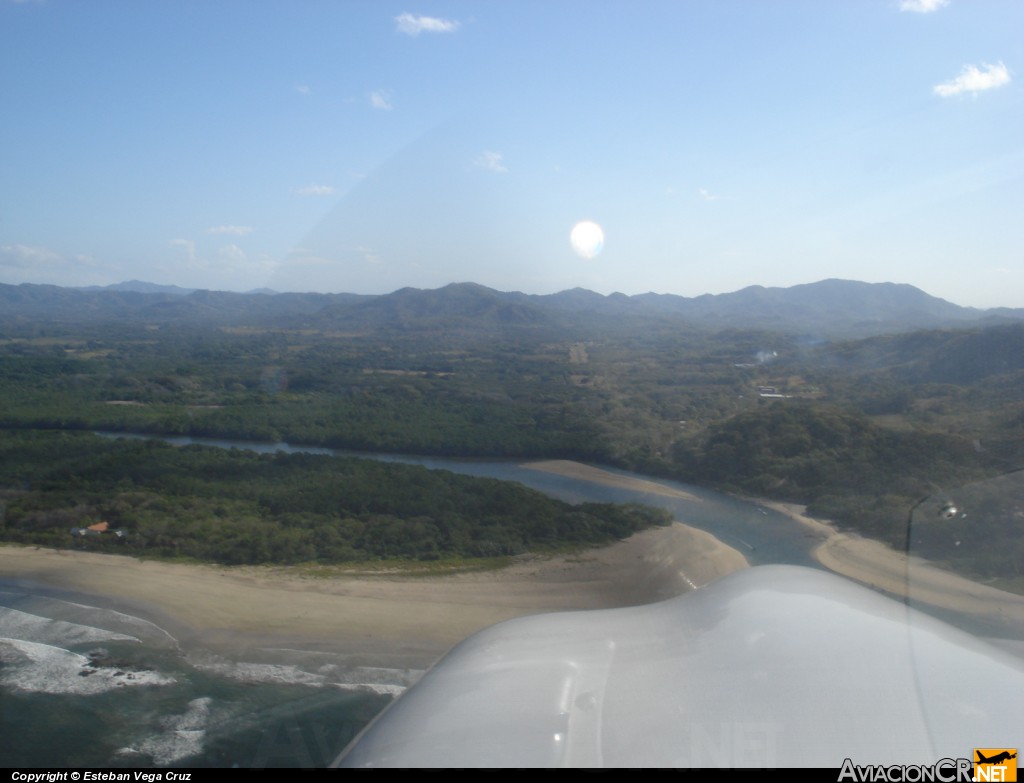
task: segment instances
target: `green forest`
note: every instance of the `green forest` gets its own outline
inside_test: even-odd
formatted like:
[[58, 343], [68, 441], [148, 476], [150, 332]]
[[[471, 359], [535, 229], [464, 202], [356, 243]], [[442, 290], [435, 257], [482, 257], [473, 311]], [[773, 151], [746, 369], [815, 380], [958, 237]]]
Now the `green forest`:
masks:
[[[137, 321], [0, 319], [0, 424], [4, 455], [2, 536], [6, 540], [70, 546], [67, 530], [88, 520], [106, 520], [131, 532], [119, 542], [89, 539], [84, 545], [229, 562], [339, 562], [382, 557], [432, 558], [505, 555], [534, 549], [609, 540], [657, 519], [638, 511], [540, 509], [540, 500], [500, 496], [520, 489], [480, 489], [496, 503], [486, 512], [450, 478], [425, 490], [426, 479], [387, 479], [386, 468], [305, 456], [263, 457], [73, 439], [89, 430], [276, 441], [367, 451], [474, 457], [571, 458], [717, 488], [807, 504], [811, 513], [897, 545], [903, 540], [908, 510], [924, 495], [1017, 468], [1024, 457], [1024, 326], [1002, 324], [828, 341], [766, 329], [704, 330], [659, 317], [547, 322], [515, 314], [495, 321], [409, 315], [386, 326], [329, 323], [252, 326]], [[406, 485], [419, 488], [400, 508], [386, 498]], [[59, 447], [41, 432], [63, 432]], [[1019, 576], [1019, 566], [1006, 565], [1007, 576]]]
[[[111, 439], [87, 433], [6, 431], [0, 434], [0, 479], [2, 506], [0, 533], [4, 541], [236, 564], [321, 562], [332, 563], [387, 559], [423, 560], [506, 557], [523, 553], [600, 544], [626, 537], [647, 526], [671, 524], [671, 514], [645, 506], [601, 504], [570, 505], [513, 483], [406, 465], [309, 454], [264, 454], [202, 446], [175, 447], [159, 441]], [[70, 530], [105, 524], [107, 531], [72, 535]]]

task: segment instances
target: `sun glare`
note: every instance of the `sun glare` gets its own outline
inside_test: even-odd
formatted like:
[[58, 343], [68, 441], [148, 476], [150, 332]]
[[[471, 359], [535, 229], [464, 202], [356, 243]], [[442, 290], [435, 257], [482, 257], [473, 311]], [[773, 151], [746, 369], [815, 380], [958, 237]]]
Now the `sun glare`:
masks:
[[585, 259], [591, 259], [595, 257], [601, 252], [604, 242], [604, 234], [602, 228], [597, 223], [590, 221], [581, 221], [574, 226], [571, 232], [570, 238], [573, 249], [579, 256]]

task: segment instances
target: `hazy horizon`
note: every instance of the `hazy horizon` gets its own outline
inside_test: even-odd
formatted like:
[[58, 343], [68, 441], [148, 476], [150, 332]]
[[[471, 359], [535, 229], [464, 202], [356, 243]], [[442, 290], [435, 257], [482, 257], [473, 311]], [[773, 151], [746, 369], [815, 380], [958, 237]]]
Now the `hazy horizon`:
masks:
[[[1015, 73], [1024, 61], [1024, 5], [986, 0], [875, 0], [845, 4], [717, 2], [495, 3], [441, 0], [423, 5], [376, 3], [104, 2], [0, 0], [0, 102], [10, 120], [0, 130], [5, 157], [0, 178], [0, 280], [73, 286], [108, 285], [132, 278], [209, 290], [274, 290], [376, 294], [469, 279], [494, 289], [546, 293], [581, 287], [601, 293], [669, 292], [686, 297], [735, 291], [751, 285], [786, 287], [827, 278], [906, 282], [937, 297], [980, 308], [1024, 306], [1024, 187], [1024, 148], [1019, 133], [1024, 97]], [[604, 235], [590, 247], [572, 246], [569, 233], [583, 220], [600, 225]]]
[[[531, 296], [550, 296], [577, 290], [587, 291], [606, 298], [615, 295], [631, 297], [647, 295], [670, 296], [692, 299], [704, 296], [717, 296], [737, 293], [748, 288], [759, 288], [767, 290], [780, 290], [814, 285], [834, 281], [871, 285], [909, 286], [927, 295], [961, 307], [982, 310], [1005, 308], [1014, 309], [1009, 305], [997, 305], [987, 308], [978, 308], [936, 295], [918, 286], [890, 281], [871, 282], [834, 278], [827, 278], [804, 283], [795, 283], [790, 286], [767, 286], [755, 283], [730, 291], [687, 295], [666, 291], [642, 291], [631, 295], [620, 291], [601, 292], [581, 286], [548, 291], [526, 291], [518, 289], [500, 289], [470, 280], [459, 280], [431, 287], [403, 286], [377, 294], [361, 294], [350, 291], [322, 291], [280, 290], [261, 287], [247, 289], [201, 288], [160, 283], [137, 279], [125, 280], [105, 285], [59, 286], [76, 290], [96, 291], [111, 290], [123, 290], [127, 286], [152, 287], [156, 289], [176, 289], [184, 295], [202, 291], [248, 295], [263, 294], [269, 295], [296, 294], [378, 296], [388, 296], [402, 290], [437, 291], [451, 286], [466, 285], [478, 286], [501, 293], [520, 294]], [[54, 285], [33, 283], [8, 284], [0, 280], [2, 285]]]

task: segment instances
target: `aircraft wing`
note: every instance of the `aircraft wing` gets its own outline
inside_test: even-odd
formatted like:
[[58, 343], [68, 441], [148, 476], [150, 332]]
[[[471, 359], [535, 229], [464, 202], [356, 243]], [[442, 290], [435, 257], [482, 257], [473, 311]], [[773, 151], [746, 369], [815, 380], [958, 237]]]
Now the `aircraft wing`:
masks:
[[661, 603], [634, 608], [540, 615], [501, 623], [462, 642], [364, 731], [338, 761], [339, 766], [460, 767], [738, 767], [841, 766], [846, 757], [856, 764], [932, 764], [943, 758], [970, 758], [974, 747], [1017, 747], [1024, 724], [1024, 665], [1019, 659], [887, 597], [827, 572], [791, 566], [761, 566], [737, 572], [707, 587]]

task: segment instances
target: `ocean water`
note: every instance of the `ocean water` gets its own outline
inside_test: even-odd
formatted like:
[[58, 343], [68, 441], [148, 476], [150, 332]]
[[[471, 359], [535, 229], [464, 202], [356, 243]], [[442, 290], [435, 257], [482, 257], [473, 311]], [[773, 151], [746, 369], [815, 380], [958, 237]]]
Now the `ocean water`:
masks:
[[185, 648], [168, 631], [146, 620], [68, 596], [44, 595], [23, 584], [0, 586], [0, 766], [9, 767], [321, 767], [330, 763], [362, 727], [423, 672], [344, 665], [341, 655], [286, 649], [262, 650], [259, 661], [233, 660], [206, 650]]
[[[283, 649], [261, 650], [259, 660], [227, 658], [201, 649], [186, 649], [170, 632], [147, 621], [41, 587], [0, 581], [0, 765], [10, 767], [38, 766], [319, 767], [330, 763], [359, 731], [422, 672], [350, 666], [342, 655]], [[379, 458], [519, 482], [565, 501], [644, 502], [670, 510], [678, 519], [707, 530], [741, 551], [752, 564], [778, 562], [816, 566], [809, 554], [812, 542], [798, 523], [753, 504], [694, 487], [657, 480], [699, 497], [694, 501], [609, 486], [525, 468], [513, 461], [453, 459], [374, 455]], [[287, 445], [183, 438], [168, 441], [269, 451], [307, 451]]]

